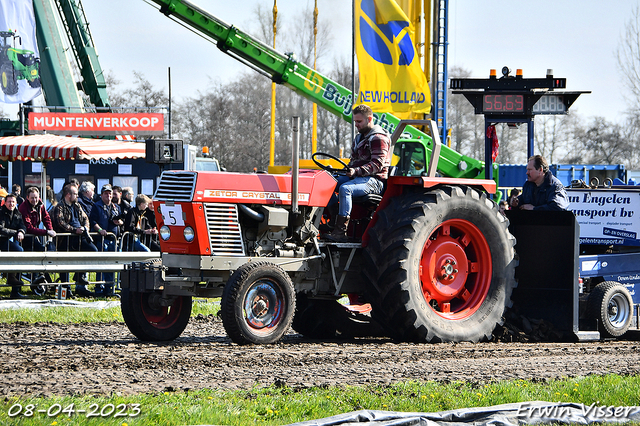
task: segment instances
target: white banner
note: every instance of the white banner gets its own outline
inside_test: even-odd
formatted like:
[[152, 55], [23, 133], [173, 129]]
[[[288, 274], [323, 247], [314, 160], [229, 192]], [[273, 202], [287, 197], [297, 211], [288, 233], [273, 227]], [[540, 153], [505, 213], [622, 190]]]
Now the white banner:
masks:
[[24, 103], [37, 97], [41, 92], [39, 52], [37, 48], [35, 18], [32, 0], [1, 0], [0, 6], [0, 102], [7, 103]]
[[627, 245], [640, 245], [640, 190], [612, 190], [567, 189], [568, 196], [570, 201], [569, 210], [574, 213], [580, 226], [580, 244]]

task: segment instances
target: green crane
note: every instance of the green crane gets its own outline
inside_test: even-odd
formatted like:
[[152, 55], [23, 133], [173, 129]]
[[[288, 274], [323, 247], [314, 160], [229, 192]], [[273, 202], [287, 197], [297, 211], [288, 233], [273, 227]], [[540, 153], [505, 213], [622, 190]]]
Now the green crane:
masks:
[[[196, 31], [215, 44], [222, 51], [277, 83], [282, 84], [325, 109], [341, 117], [347, 122], [351, 122], [351, 114], [353, 99], [351, 91], [306, 65], [296, 60], [294, 54], [283, 54], [232, 25], [226, 23], [220, 19], [185, 0], [151, 0], [159, 6], [160, 12], [181, 22], [188, 28]], [[460, 178], [484, 178], [484, 162], [465, 156], [446, 146], [442, 146], [437, 169], [444, 176]], [[413, 144], [404, 143], [394, 151], [402, 162], [403, 158], [422, 156], [422, 160], [415, 163], [424, 165], [428, 162], [426, 157], [434, 146], [430, 136], [413, 127], [406, 127], [405, 132], [409, 134]], [[400, 120], [390, 113], [376, 114], [376, 123], [392, 133]], [[494, 165], [494, 176], [497, 176], [496, 170]]]

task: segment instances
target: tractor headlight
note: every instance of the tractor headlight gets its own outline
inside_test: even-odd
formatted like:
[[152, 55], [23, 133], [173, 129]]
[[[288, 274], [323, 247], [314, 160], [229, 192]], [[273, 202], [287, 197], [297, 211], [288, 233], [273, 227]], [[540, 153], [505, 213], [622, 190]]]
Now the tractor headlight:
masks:
[[189, 242], [193, 241], [194, 237], [195, 237], [195, 233], [193, 228], [189, 226], [188, 226], [184, 228], [183, 234], [186, 241]]
[[164, 225], [160, 228], [159, 232], [162, 239], [166, 241], [167, 240], [170, 238], [171, 234], [170, 228], [168, 226]]

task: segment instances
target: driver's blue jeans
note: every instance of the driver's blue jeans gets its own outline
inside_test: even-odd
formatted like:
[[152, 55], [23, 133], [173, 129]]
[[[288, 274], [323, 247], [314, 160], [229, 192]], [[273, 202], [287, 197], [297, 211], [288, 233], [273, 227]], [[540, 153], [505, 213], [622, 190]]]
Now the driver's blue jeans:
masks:
[[383, 182], [372, 176], [350, 178], [346, 176], [337, 176], [337, 187], [339, 194], [337, 198], [334, 193], [328, 205], [334, 204], [339, 201], [339, 215], [344, 216], [350, 216], [352, 208], [352, 199], [369, 194], [381, 194], [383, 190], [384, 186]]

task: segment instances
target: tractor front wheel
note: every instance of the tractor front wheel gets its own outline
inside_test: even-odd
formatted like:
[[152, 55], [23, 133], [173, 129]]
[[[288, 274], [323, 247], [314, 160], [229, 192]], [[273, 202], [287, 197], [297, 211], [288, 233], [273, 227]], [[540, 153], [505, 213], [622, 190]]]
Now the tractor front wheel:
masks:
[[259, 261], [246, 263], [234, 272], [225, 286], [222, 297], [221, 312], [224, 327], [231, 340], [238, 344], [271, 344], [277, 342], [290, 328], [295, 311], [295, 293], [293, 284], [288, 274], [280, 267], [272, 263]]
[[126, 324], [130, 331], [142, 341], [167, 341], [174, 340], [183, 332], [187, 325], [190, 317], [192, 306], [192, 296], [176, 296], [170, 304], [167, 300], [162, 298], [162, 291], [145, 292], [131, 291], [125, 287], [121, 291], [121, 311]]

